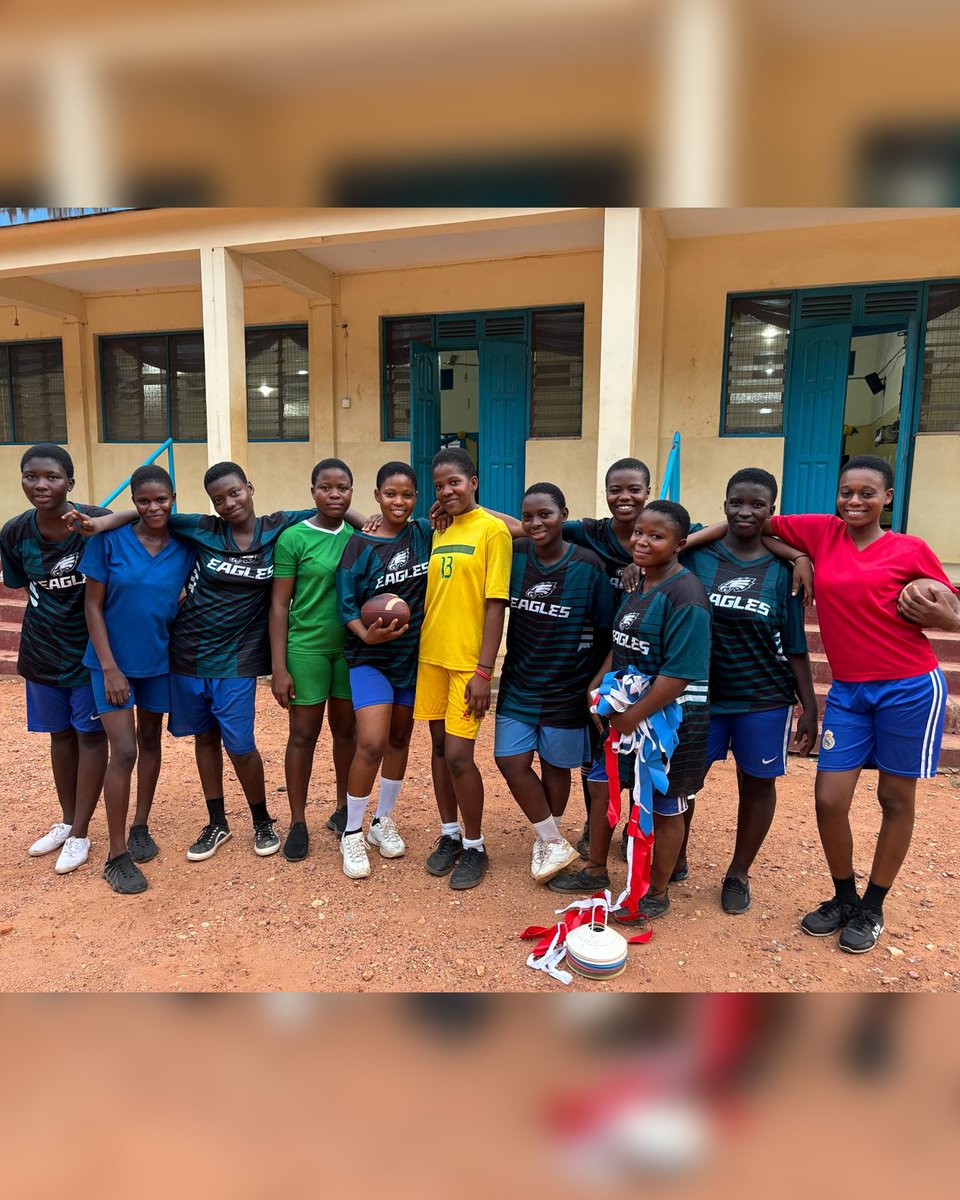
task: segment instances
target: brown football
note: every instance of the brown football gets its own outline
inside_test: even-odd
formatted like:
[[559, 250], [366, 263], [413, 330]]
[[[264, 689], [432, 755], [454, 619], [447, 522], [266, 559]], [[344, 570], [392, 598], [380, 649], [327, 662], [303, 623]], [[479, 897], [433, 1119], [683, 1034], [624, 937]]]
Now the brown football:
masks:
[[[939, 580], [927, 577], [921, 577], [911, 581], [901, 589], [901, 596], [907, 588], [916, 588], [923, 596], [929, 596], [931, 589], [939, 591], [952, 592], [952, 589]], [[913, 621], [909, 617], [904, 618]]]
[[384, 628], [389, 626], [394, 620], [398, 621], [398, 629], [409, 623], [410, 611], [408, 606], [402, 598], [394, 594], [384, 593], [373, 597], [364, 604], [361, 611], [361, 619], [364, 625], [368, 628], [375, 624], [378, 618], [382, 619]]

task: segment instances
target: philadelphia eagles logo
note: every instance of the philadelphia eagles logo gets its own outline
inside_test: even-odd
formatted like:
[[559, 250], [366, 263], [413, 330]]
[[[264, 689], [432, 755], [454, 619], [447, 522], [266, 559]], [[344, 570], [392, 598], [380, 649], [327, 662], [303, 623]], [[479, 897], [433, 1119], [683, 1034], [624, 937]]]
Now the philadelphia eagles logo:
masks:
[[56, 563], [49, 573], [51, 577], [62, 577], [71, 574], [74, 570], [79, 562], [81, 555], [79, 551], [65, 556]]
[[548, 582], [544, 581], [533, 585], [525, 591], [525, 597], [533, 599], [542, 599], [548, 597], [553, 593], [557, 586], [555, 582]]
[[726, 581], [718, 586], [717, 590], [721, 593], [727, 594], [732, 593], [737, 593], [745, 591], [752, 587], [757, 582], [756, 577], [741, 576]]
[[391, 559], [387, 567], [387, 571], [392, 573], [398, 571], [407, 565], [410, 553], [408, 549], [403, 549], [394, 555]]
[[626, 614], [620, 619], [619, 626], [622, 631], [628, 629], [633, 626], [638, 619], [640, 614], [635, 612]]

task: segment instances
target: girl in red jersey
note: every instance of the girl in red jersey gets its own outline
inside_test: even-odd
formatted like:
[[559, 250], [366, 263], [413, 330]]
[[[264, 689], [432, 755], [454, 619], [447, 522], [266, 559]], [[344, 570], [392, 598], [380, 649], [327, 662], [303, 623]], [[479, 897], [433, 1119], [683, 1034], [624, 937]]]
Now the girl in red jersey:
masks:
[[[847, 461], [840, 473], [836, 515], [773, 516], [764, 528], [812, 557], [816, 570], [817, 608], [824, 647], [834, 679], [824, 714], [815, 793], [818, 828], [836, 894], [802, 919], [801, 928], [812, 936], [828, 936], [840, 930], [839, 948], [855, 954], [872, 950], [883, 928], [883, 902], [906, 856], [913, 830], [917, 778], [933, 777], [937, 768], [946, 708], [946, 684], [929, 642], [918, 625], [898, 615], [898, 598], [907, 582], [929, 576], [951, 587], [936, 556], [922, 539], [883, 530], [879, 517], [894, 495], [891, 464], [875, 456], [858, 456]], [[877, 793], [883, 816], [868, 884], [862, 898], [856, 892], [849, 812], [860, 771], [866, 766], [879, 769]]]

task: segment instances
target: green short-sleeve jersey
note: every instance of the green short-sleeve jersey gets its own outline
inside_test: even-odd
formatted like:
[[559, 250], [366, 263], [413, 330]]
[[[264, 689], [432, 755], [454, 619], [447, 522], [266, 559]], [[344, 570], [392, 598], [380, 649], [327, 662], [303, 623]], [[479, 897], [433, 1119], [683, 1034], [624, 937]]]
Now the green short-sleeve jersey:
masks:
[[288, 655], [300, 653], [335, 653], [343, 649], [344, 632], [337, 613], [336, 573], [344, 550], [354, 531], [343, 522], [336, 530], [324, 529], [306, 520], [284, 531], [277, 543], [274, 562], [274, 578], [293, 578], [295, 582], [289, 617], [288, 640]]

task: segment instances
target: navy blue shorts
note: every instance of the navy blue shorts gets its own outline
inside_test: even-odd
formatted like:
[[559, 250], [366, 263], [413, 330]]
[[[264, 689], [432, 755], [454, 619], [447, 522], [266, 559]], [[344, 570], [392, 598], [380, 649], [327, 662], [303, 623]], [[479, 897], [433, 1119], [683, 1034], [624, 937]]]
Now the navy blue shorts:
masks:
[[752, 713], [728, 714], [711, 713], [707, 746], [707, 765], [726, 760], [728, 750], [732, 750], [737, 767], [746, 775], [758, 778], [780, 777], [786, 773], [786, 763], [794, 710], [793, 705], [780, 708]]
[[26, 688], [27, 729], [32, 732], [53, 733], [63, 732], [71, 727], [81, 734], [102, 732], [102, 725], [99, 719], [94, 694], [90, 683], [71, 687], [62, 687], [37, 683], [27, 680]]
[[232, 754], [247, 754], [256, 748], [254, 738], [256, 678], [250, 677], [219, 679], [199, 678], [170, 673], [170, 705], [169, 732], [178, 737], [204, 733], [218, 725], [225, 750]]
[[91, 667], [91, 685], [96, 704], [97, 712], [101, 714], [111, 712], [128, 710], [136, 707], [157, 713], [169, 712], [170, 706], [170, 687], [168, 674], [151, 677], [128, 678], [129, 694], [127, 703], [119, 706], [111, 705], [106, 698], [103, 672]]
[[349, 680], [354, 710], [377, 705], [399, 705], [404, 707], [413, 708], [415, 695], [415, 686], [403, 687], [395, 687], [381, 671], [369, 665], [362, 665], [349, 668]]
[[938, 668], [928, 673], [904, 679], [862, 682], [858, 683], [834, 681], [828, 694], [823, 720], [818, 767], [822, 771], [839, 772], [870, 766], [898, 776], [913, 778], [931, 778], [936, 774], [945, 721], [947, 688], [943, 673]]

